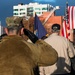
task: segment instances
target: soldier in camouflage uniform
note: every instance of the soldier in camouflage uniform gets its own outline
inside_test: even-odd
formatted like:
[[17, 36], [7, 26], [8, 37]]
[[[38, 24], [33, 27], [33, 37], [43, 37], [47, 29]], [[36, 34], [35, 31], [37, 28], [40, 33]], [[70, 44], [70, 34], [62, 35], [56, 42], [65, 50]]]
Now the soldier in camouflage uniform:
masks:
[[20, 21], [16, 21], [16, 19], [19, 17], [8, 17], [6, 20], [7, 25], [8, 25], [6, 29], [5, 28], [7, 35], [8, 36], [3, 37], [3, 38], [0, 43], [0, 75], [37, 75], [37, 73], [35, 69], [38, 66], [47, 66], [52, 65], [57, 61], [58, 55], [55, 49], [51, 46], [42, 40], [37, 40], [34, 45], [34, 43], [30, 43], [26, 41], [20, 36], [19, 37], [19, 33], [18, 32], [22, 29], [23, 31], [22, 27], [21, 29], [18, 29], [19, 25], [18, 27]]

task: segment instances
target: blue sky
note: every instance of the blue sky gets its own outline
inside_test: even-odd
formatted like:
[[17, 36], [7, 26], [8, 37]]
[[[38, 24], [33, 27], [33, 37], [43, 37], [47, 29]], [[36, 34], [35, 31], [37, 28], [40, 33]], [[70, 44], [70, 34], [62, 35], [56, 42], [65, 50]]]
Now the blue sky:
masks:
[[66, 5], [66, 1], [68, 1], [69, 6], [75, 6], [75, 0], [0, 0], [0, 20], [2, 25], [5, 26], [6, 26], [6, 25], [5, 21], [6, 17], [11, 16], [13, 16], [13, 7], [14, 5], [18, 5], [18, 3], [29, 4], [31, 2], [37, 2], [43, 4], [47, 4], [47, 3], [52, 5], [55, 6], [60, 6], [60, 11], [59, 9], [56, 13], [59, 15], [64, 15], [65, 5]]

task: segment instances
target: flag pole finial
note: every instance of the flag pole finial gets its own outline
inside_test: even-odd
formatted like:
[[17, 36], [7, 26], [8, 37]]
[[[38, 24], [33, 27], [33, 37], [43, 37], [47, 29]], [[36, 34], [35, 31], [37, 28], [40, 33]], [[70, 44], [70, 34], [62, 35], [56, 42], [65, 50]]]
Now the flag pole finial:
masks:
[[66, 2], [66, 6], [68, 6], [68, 0]]

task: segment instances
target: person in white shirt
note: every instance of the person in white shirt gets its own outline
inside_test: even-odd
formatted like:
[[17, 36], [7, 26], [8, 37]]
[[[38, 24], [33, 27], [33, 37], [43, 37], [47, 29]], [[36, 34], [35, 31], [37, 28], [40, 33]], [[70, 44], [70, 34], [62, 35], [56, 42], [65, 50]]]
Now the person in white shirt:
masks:
[[75, 53], [74, 48], [72, 44], [69, 40], [64, 37], [59, 35], [60, 31], [60, 25], [58, 24], [53, 24], [51, 28], [52, 29], [52, 33], [49, 37], [44, 40], [46, 42], [51, 45], [55, 50], [56, 48], [56, 50], [58, 54], [58, 61], [53, 65], [45, 67], [40, 67], [40, 75], [70, 75], [71, 69], [71, 63], [70, 59], [74, 57], [75, 55]]

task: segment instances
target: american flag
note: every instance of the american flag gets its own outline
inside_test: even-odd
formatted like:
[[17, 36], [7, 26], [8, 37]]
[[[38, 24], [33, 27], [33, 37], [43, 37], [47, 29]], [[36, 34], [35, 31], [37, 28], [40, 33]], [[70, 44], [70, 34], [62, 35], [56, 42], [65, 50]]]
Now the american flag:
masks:
[[70, 30], [75, 28], [75, 6], [68, 6], [68, 3], [66, 3], [66, 11], [63, 23], [62, 31], [62, 35], [67, 38], [68, 38], [70, 34]]

